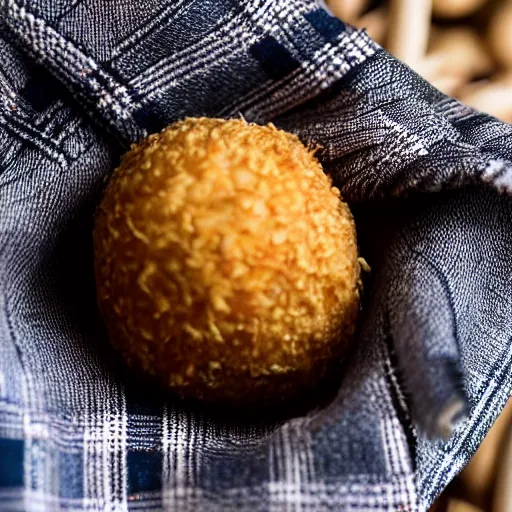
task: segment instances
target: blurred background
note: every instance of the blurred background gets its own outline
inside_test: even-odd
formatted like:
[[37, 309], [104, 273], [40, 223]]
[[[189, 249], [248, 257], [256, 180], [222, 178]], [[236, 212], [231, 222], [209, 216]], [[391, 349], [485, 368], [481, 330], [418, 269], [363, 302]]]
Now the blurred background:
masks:
[[488, 113], [506, 122], [512, 123], [512, 0], [326, 0], [331, 11], [345, 21], [359, 28], [366, 28], [371, 37], [391, 53], [405, 62], [442, 91], [480, 110]]
[[[506, 122], [512, 123], [512, 0], [326, 0], [332, 13], [354, 26], [366, 29], [372, 38], [394, 55], [406, 63], [440, 90], [479, 110], [486, 112]], [[512, 400], [489, 433], [476, 454], [460, 476], [456, 478], [432, 508], [430, 512], [512, 512]]]

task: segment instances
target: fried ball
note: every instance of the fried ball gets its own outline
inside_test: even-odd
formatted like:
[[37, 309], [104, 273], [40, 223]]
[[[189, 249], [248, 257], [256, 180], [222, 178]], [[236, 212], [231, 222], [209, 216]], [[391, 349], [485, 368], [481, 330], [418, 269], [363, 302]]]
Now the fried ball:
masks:
[[274, 404], [312, 386], [323, 376], [331, 361], [341, 358], [353, 335], [359, 307], [359, 268], [354, 218], [314, 156], [295, 136], [273, 127], [249, 124], [242, 120], [192, 118], [176, 123], [132, 147], [114, 173], [96, 216], [94, 235], [97, 299], [112, 343], [130, 365], [143, 370], [180, 395], [224, 405]]

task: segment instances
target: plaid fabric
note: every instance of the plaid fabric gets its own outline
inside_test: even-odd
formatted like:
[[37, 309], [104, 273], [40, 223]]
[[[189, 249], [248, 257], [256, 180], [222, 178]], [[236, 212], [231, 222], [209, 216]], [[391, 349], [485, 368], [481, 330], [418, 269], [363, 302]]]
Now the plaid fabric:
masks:
[[[512, 191], [512, 128], [445, 97], [373, 43], [366, 35], [337, 21], [313, 1], [285, 0], [58, 0], [2, 0], [0, 23], [0, 511], [238, 510], [298, 510], [423, 511], [469, 459], [512, 392], [512, 330], [512, 199], [495, 191]], [[220, 415], [179, 403], [125, 374], [110, 349], [95, 306], [91, 237], [93, 212], [106, 181], [127, 145], [185, 115], [240, 116], [252, 121], [273, 122], [323, 147], [319, 157], [356, 212], [362, 253], [374, 268], [358, 342], [341, 369], [333, 401], [307, 414], [256, 421]], [[469, 416], [445, 443], [426, 436], [434, 414], [454, 392], [469, 397]]]

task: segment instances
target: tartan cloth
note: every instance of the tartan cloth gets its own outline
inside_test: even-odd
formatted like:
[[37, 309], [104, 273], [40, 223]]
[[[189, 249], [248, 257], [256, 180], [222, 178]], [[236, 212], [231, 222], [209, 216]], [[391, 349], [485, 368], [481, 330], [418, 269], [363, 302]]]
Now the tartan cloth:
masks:
[[[512, 382], [512, 229], [512, 127], [444, 96], [358, 31], [331, 17], [318, 2], [297, 0], [1, 0], [0, 19], [0, 511], [283, 510], [423, 511], [469, 460], [511, 394]], [[124, 373], [110, 349], [95, 306], [91, 235], [94, 210], [105, 184], [127, 145], [181, 117], [200, 115], [229, 117], [241, 115], [251, 122], [272, 122], [321, 147], [319, 158], [355, 211], [361, 251], [373, 267], [357, 342], [341, 369], [333, 400], [299, 416], [249, 421], [182, 404]], [[454, 393], [467, 396], [468, 414], [446, 442], [426, 435], [440, 405]]]

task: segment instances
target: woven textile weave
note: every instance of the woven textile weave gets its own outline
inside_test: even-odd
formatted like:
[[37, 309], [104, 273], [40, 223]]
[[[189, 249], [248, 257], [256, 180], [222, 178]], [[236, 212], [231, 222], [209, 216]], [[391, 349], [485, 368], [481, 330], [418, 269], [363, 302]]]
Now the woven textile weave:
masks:
[[[470, 458], [510, 396], [512, 387], [512, 127], [444, 96], [360, 32], [331, 17], [319, 2], [296, 0], [0, 0], [0, 511], [246, 510], [251, 511], [423, 511]], [[355, 211], [362, 252], [373, 268], [366, 285], [364, 313], [356, 346], [340, 370], [340, 381], [330, 402], [299, 416], [250, 422], [191, 407], [130, 378], [111, 351], [95, 305], [91, 236], [94, 211], [106, 182], [128, 145], [178, 119], [198, 115], [229, 117], [243, 115], [248, 121], [269, 122], [298, 134], [304, 142], [322, 146], [318, 156]], [[436, 407], [454, 392], [468, 396], [468, 416], [445, 442], [426, 435]]]

